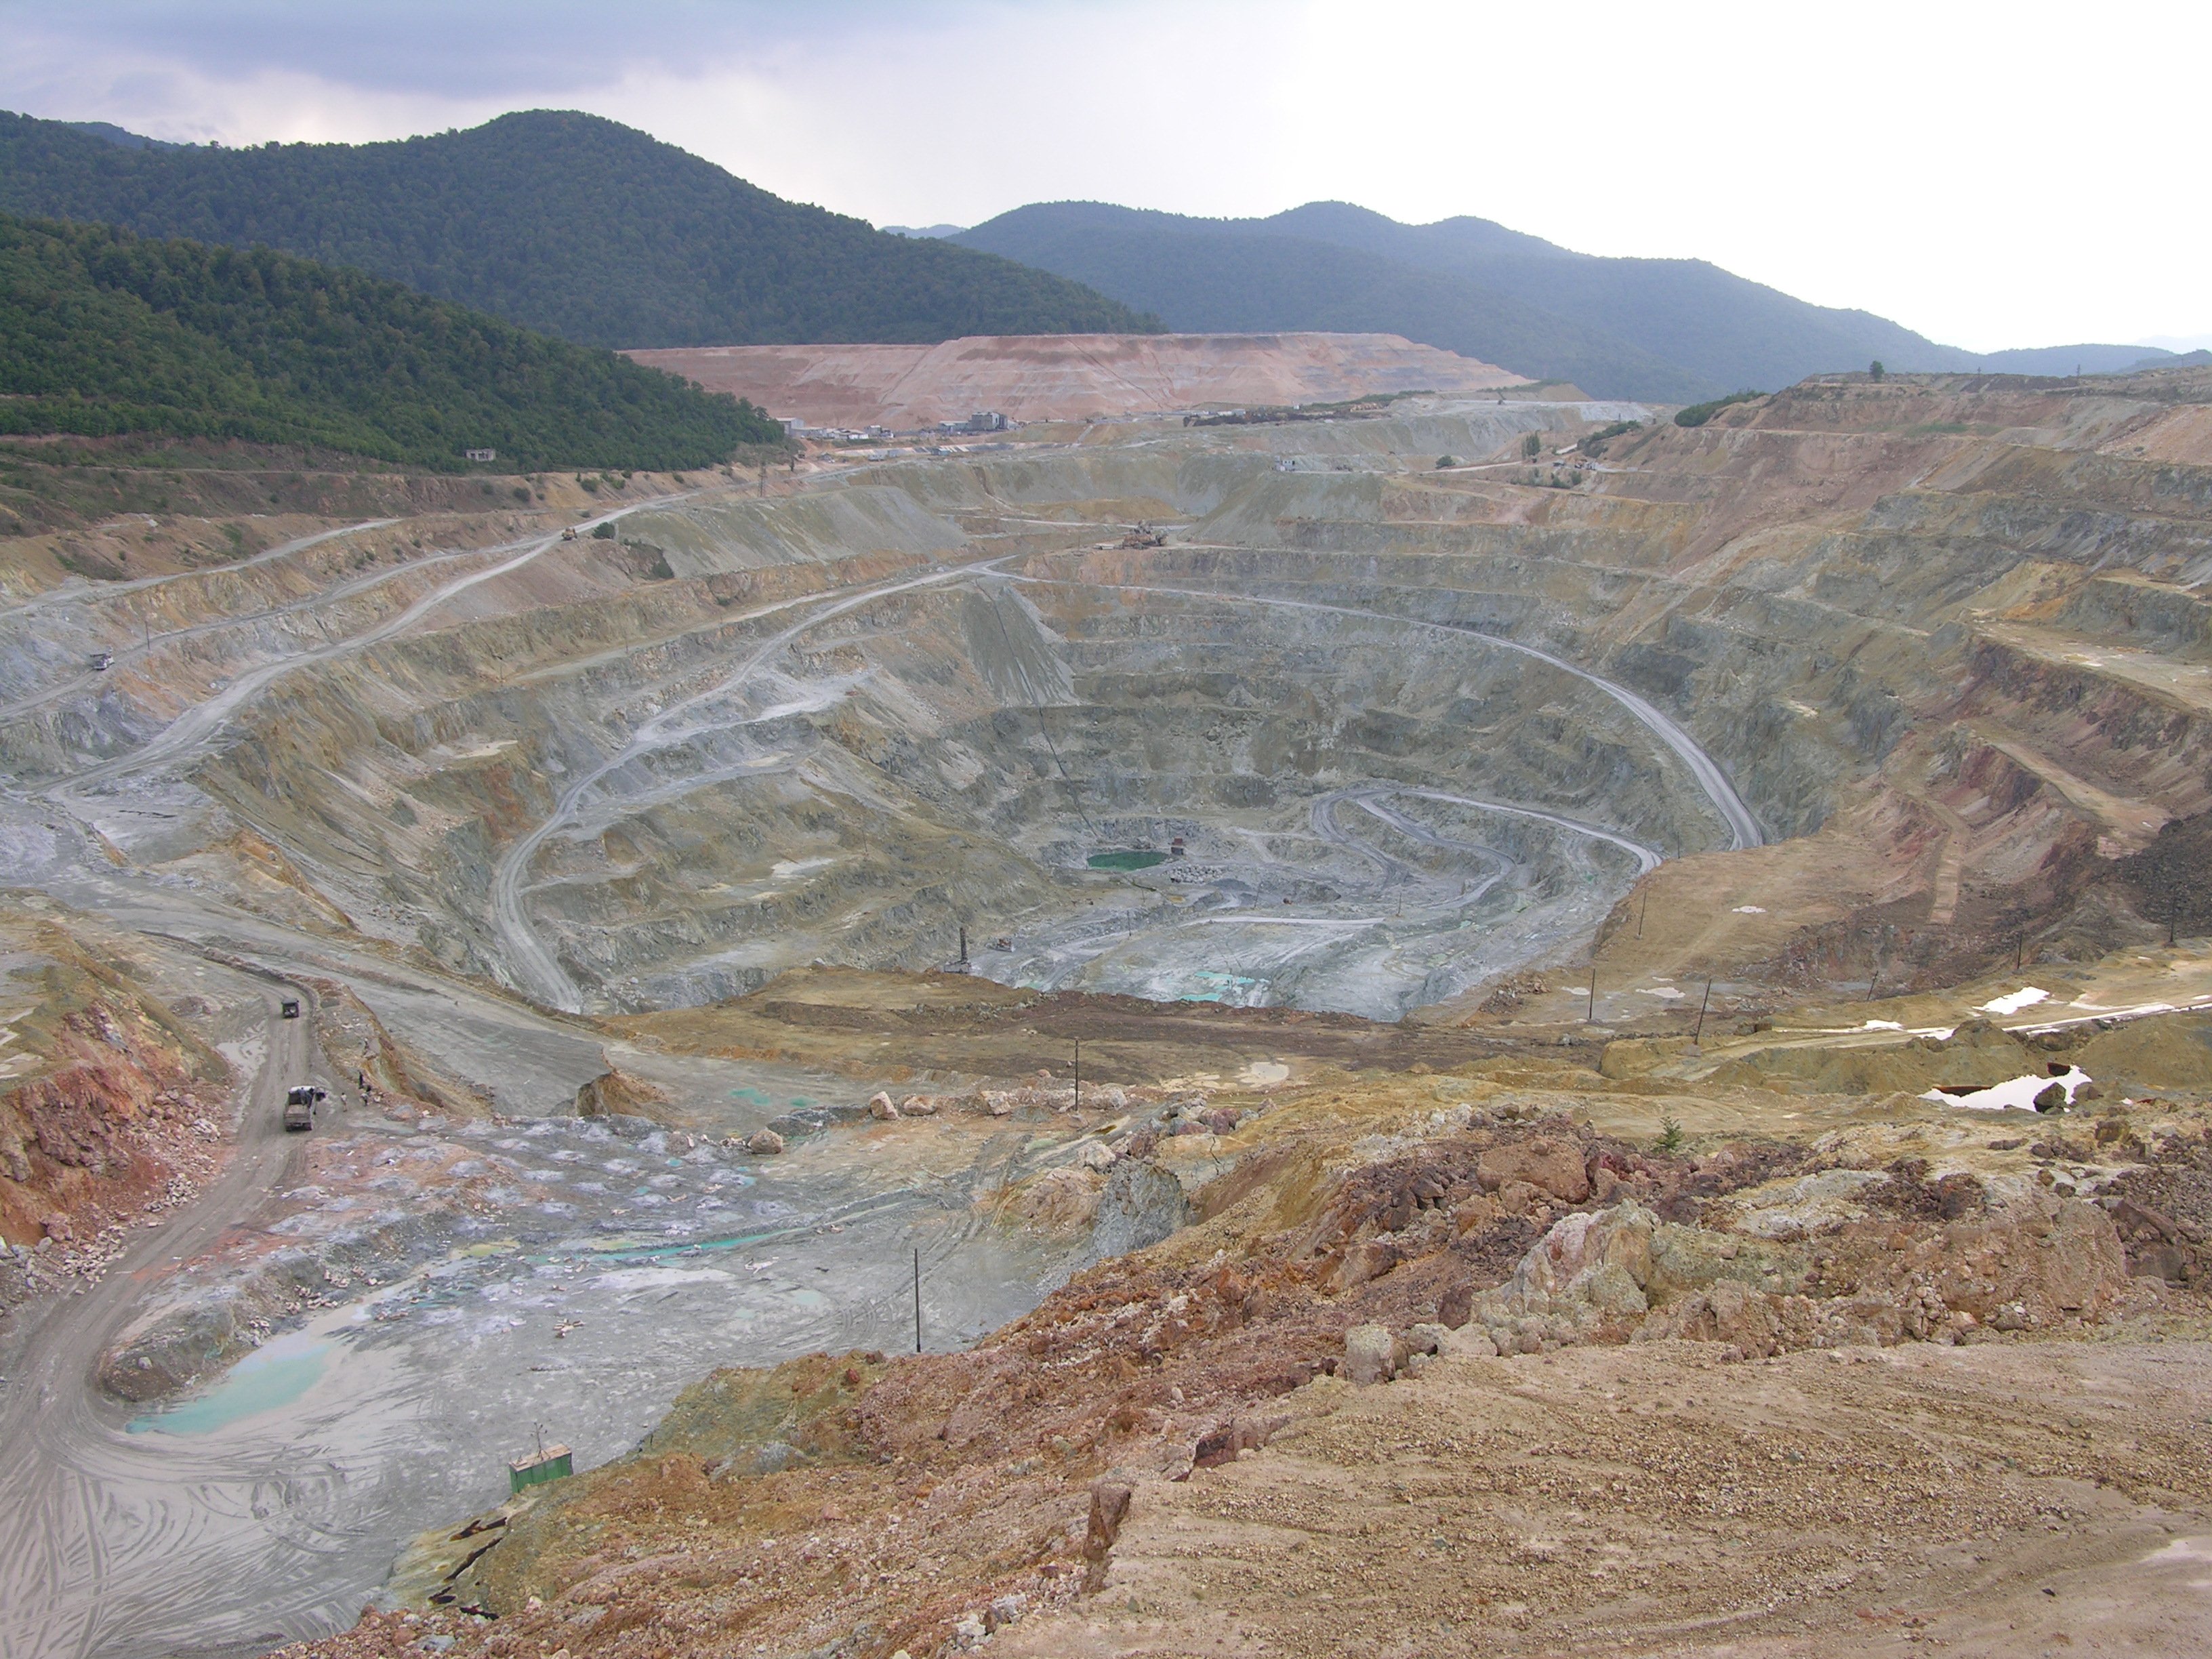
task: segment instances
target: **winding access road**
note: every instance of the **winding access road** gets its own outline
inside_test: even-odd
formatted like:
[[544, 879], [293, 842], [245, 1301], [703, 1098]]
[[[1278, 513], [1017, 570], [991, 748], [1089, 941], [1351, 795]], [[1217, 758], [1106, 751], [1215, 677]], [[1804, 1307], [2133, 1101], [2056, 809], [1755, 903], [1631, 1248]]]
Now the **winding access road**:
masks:
[[227, 1168], [196, 1200], [155, 1229], [143, 1231], [123, 1259], [78, 1293], [52, 1296], [40, 1310], [0, 1403], [0, 1654], [10, 1659], [79, 1659], [173, 1651], [235, 1613], [240, 1533], [264, 1539], [257, 1599], [281, 1603], [290, 1595], [300, 1614], [325, 1613], [313, 1568], [318, 1552], [344, 1543], [301, 1534], [313, 1486], [330, 1481], [334, 1470], [270, 1467], [243, 1480], [235, 1466], [195, 1455], [189, 1442], [126, 1433], [127, 1409], [107, 1401], [94, 1379], [100, 1358], [130, 1322], [144, 1282], [166, 1263], [204, 1253], [291, 1176], [302, 1146], [280, 1127], [284, 1088], [309, 1076], [309, 1018], [282, 1019], [282, 996], [313, 1000], [304, 987], [264, 985], [266, 1048]]
[[663, 507], [689, 497], [678, 494], [632, 504], [532, 540], [512, 556], [447, 582], [426, 592], [404, 610], [362, 631], [269, 663], [242, 674], [215, 696], [192, 705], [148, 742], [128, 754], [79, 771], [42, 791], [40, 797], [71, 811], [76, 793], [137, 775], [179, 759], [220, 732], [235, 711], [276, 680], [293, 672], [358, 652], [403, 634], [424, 617], [469, 589], [525, 567], [562, 543], [568, 530], [586, 530], [643, 509]]
[[358, 522], [296, 538], [234, 562], [106, 584], [95, 588], [71, 585], [44, 593], [0, 609], [0, 621], [48, 609], [76, 605], [102, 604], [182, 580], [233, 573], [261, 565], [333, 539], [399, 522], [395, 519], [386, 518]]
[[1548, 652], [1469, 627], [1407, 617], [1391, 612], [1262, 594], [1159, 585], [1079, 581], [1015, 573], [1012, 580], [1043, 586], [1083, 587], [1301, 611], [1395, 624], [1403, 628], [1446, 634], [1531, 658], [1589, 684], [1623, 708], [1682, 763], [1727, 827], [1732, 851], [1764, 845], [1763, 830], [1721, 768], [1685, 728], [1647, 700], [1616, 683]]
[[783, 601], [750, 613], [757, 617], [814, 604], [821, 607], [766, 639], [711, 685], [671, 705], [636, 728], [622, 749], [586, 772], [562, 793], [551, 814], [509, 847], [495, 867], [491, 886], [491, 920], [507, 953], [507, 966], [525, 992], [550, 1006], [574, 1013], [581, 1010], [581, 991], [538, 935], [522, 904], [523, 884], [532, 861], [546, 841], [572, 822], [587, 794], [608, 776], [647, 755], [677, 745], [714, 726], [680, 725], [681, 717], [714, 700], [733, 694], [793, 641], [836, 617], [901, 592], [967, 580], [1005, 561], [996, 560], [879, 580], [834, 597], [816, 593]]

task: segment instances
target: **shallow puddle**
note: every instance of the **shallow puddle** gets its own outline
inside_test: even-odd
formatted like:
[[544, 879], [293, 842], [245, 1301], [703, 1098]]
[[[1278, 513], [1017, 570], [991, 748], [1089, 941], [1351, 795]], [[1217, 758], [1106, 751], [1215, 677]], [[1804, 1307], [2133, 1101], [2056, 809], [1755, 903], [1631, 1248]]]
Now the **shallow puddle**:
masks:
[[240, 1358], [211, 1388], [175, 1406], [135, 1418], [126, 1425], [129, 1432], [186, 1436], [206, 1434], [298, 1401], [322, 1376], [335, 1345], [330, 1340], [302, 1331], [280, 1337]]

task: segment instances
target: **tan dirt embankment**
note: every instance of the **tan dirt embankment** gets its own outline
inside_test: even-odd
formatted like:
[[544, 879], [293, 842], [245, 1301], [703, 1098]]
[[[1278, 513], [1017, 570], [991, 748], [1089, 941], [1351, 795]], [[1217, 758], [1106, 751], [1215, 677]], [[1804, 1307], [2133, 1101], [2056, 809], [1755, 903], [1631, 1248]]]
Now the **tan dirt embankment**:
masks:
[[847, 344], [702, 347], [631, 350], [630, 357], [814, 425], [911, 428], [995, 410], [1017, 421], [1078, 420], [1095, 415], [1161, 414], [1206, 406], [1333, 402], [1367, 395], [1416, 390], [1465, 394], [1528, 384], [1510, 371], [1389, 334], [1287, 333], [1235, 335], [968, 337], [933, 345]]

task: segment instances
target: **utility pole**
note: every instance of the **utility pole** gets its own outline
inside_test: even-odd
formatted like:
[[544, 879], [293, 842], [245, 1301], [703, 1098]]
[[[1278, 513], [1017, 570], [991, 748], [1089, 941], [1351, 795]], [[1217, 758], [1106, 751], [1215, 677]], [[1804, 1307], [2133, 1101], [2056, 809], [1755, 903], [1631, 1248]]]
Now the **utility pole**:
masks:
[[1692, 1046], [1700, 1046], [1703, 1023], [1710, 1000], [1712, 981], [1709, 975], [1701, 1001], [1692, 1039]]
[[1073, 1040], [1073, 1110], [1079, 1114], [1080, 1107], [1080, 1042], [1079, 1037]]
[[1594, 960], [1591, 969], [1585, 1023], [1592, 1023], [1594, 1019], [1595, 997], [1597, 981], [1597, 965]]
[[1647, 884], [1642, 896], [1642, 902], [1639, 908], [1637, 936], [1639, 939], [1644, 936], [1644, 919], [1648, 910], [1650, 894], [1650, 890]]
[[969, 964], [969, 953], [966, 930], [963, 923], [959, 929], [959, 953], [958, 959], [963, 969]]
[[919, 1283], [919, 1246], [914, 1249], [913, 1261], [913, 1287], [915, 1338], [915, 1351], [917, 1354], [922, 1352], [922, 1321]]

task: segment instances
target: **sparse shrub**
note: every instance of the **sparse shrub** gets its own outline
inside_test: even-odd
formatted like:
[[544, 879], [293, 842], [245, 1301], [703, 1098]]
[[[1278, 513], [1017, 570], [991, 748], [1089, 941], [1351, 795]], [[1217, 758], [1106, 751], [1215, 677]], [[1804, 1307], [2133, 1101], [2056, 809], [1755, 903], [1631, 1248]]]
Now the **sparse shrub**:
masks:
[[1758, 399], [1767, 395], [1760, 392], [1746, 390], [1707, 402], [1686, 407], [1676, 414], [1674, 422], [1680, 427], [1694, 428], [1701, 426], [1722, 410], [1733, 405]]
[[1441, 471], [1451, 469], [1460, 465], [1458, 459], [1451, 454], [1445, 454], [1438, 457], [1435, 465], [1435, 470]]
[[614, 525], [611, 521], [599, 524], [591, 533], [593, 539], [615, 539], [617, 532]]
[[1869, 379], [1877, 383], [1884, 380], [1886, 373], [1884, 364], [1879, 360], [1874, 360], [1869, 366]]
[[1613, 422], [1584, 436], [1578, 446], [1583, 453], [1593, 459], [1601, 458], [1607, 444], [1613, 439], [1641, 429], [1641, 422], [1631, 421]]
[[1678, 1152], [1685, 1143], [1686, 1138], [1681, 1124], [1670, 1114], [1662, 1115], [1661, 1121], [1661, 1132], [1655, 1142], [1655, 1151], [1671, 1157]]
[[527, 487], [517, 484], [512, 490], [513, 496], [519, 502], [528, 502], [531, 498], [531, 492]]
[[1523, 458], [1534, 461], [1540, 456], [1542, 446], [1540, 434], [1531, 433], [1525, 435], [1522, 442], [1521, 452]]
[[579, 475], [578, 481], [580, 486], [588, 493], [597, 494], [600, 486], [600, 481], [596, 475]]

